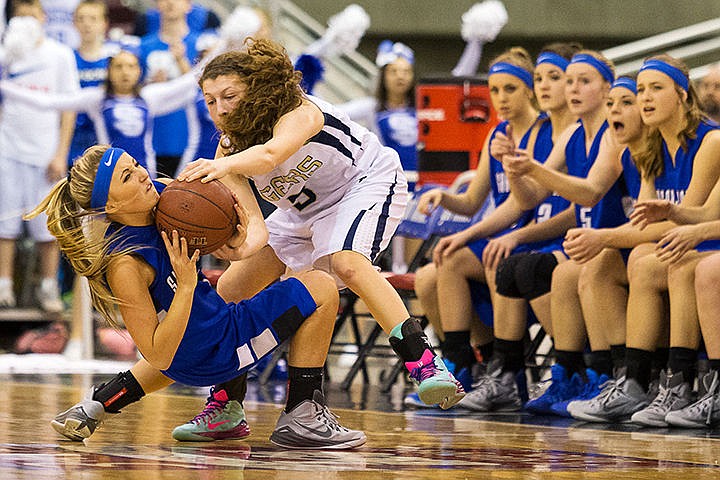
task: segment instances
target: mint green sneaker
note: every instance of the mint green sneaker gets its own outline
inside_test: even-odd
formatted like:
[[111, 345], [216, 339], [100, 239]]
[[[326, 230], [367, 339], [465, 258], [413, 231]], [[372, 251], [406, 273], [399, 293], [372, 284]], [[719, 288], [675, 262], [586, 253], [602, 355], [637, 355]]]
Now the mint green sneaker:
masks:
[[458, 403], [465, 396], [465, 391], [462, 385], [447, 368], [441, 357], [435, 354], [418, 320], [411, 318], [395, 326], [390, 332], [389, 341], [393, 349], [403, 361], [410, 374], [410, 378], [419, 386], [417, 392], [420, 400], [427, 405], [438, 405], [443, 409], [447, 409]]
[[203, 411], [190, 421], [175, 428], [171, 434], [174, 439], [180, 441], [209, 441], [229, 439], [241, 439], [250, 435], [250, 430], [241, 404], [235, 400], [229, 400], [225, 390], [214, 391], [212, 388]]
[[454, 377], [440, 357], [434, 354], [431, 350], [427, 349], [419, 360], [414, 362], [405, 362], [406, 367], [410, 373], [410, 378], [414, 380], [418, 385], [418, 395], [421, 401], [428, 405], [438, 404], [441, 409], [448, 409], [458, 403], [465, 395], [465, 391], [461, 383]]

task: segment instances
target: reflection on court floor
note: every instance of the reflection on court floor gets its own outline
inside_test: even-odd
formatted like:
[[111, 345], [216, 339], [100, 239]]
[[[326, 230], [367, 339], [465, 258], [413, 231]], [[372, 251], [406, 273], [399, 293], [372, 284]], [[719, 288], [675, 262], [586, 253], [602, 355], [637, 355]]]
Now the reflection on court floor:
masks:
[[[84, 479], [184, 479], [189, 478], [212, 479], [359, 479], [382, 478], [422, 479], [489, 478], [720, 478], [720, 441], [716, 431], [670, 431], [584, 425], [567, 421], [555, 423], [521, 414], [487, 416], [435, 411], [386, 412], [334, 408], [347, 426], [364, 429], [369, 437], [367, 445], [353, 451], [289, 451], [273, 446], [268, 440], [280, 411], [280, 405], [255, 401], [264, 393], [250, 391], [256, 399], [245, 404], [252, 435], [246, 440], [197, 444], [176, 442], [169, 436], [173, 426], [192, 418], [204, 401], [194, 390], [174, 389], [147, 397], [107, 420], [106, 424], [84, 443], [70, 442], [57, 435], [47, 423], [54, 414], [80, 399], [93, 380], [86, 375], [17, 377], [0, 375], [0, 475], [2, 480], [26, 478], [39, 479], [73, 478]], [[390, 399], [377, 396], [365, 404], [392, 406]], [[350, 401], [336, 393], [335, 405]], [[281, 392], [278, 387], [265, 392], [275, 397]]]

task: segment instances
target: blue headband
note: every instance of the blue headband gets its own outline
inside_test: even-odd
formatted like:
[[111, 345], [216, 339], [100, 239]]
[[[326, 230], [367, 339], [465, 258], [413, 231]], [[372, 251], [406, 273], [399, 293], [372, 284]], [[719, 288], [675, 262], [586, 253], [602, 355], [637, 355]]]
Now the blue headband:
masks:
[[680, 69], [660, 60], [655, 59], [651, 59], [645, 61], [639, 71], [640, 72], [647, 70], [654, 70], [659, 71], [670, 77], [673, 81], [685, 91], [687, 92], [689, 88], [689, 81], [686, 75]]
[[531, 90], [533, 87], [533, 75], [524, 69], [506, 62], [497, 62], [491, 66], [489, 71], [488, 76], [501, 73], [513, 75], [523, 81]]
[[565, 58], [558, 54], [551, 52], [542, 52], [538, 57], [536, 63], [536, 67], [544, 63], [549, 63], [554, 65], [565, 71], [570, 62]]
[[90, 206], [94, 209], [105, 208], [108, 198], [109, 190], [112, 177], [116, 164], [121, 155], [126, 152], [123, 149], [110, 147], [106, 151], [102, 157], [96, 174], [92, 193]]
[[631, 91], [633, 94], [637, 95], [637, 86], [635, 80], [628, 77], [619, 77], [612, 83], [611, 89], [618, 87], [626, 88], [626, 89]]
[[608, 65], [592, 56], [588, 54], [576, 54], [571, 58], [570, 64], [581, 63], [585, 63], [595, 68], [607, 82], [612, 84], [614, 80], [614, 75]]

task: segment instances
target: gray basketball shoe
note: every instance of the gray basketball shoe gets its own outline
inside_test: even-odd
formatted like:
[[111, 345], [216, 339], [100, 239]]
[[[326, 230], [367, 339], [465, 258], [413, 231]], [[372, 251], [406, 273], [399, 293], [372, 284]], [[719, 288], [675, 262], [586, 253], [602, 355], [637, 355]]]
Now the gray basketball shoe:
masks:
[[660, 371], [659, 392], [652, 402], [645, 408], [633, 414], [631, 418], [632, 422], [640, 425], [652, 427], [667, 427], [668, 424], [665, 419], [668, 413], [681, 409], [688, 405], [692, 402], [692, 387], [684, 380], [682, 372], [676, 373]]
[[361, 431], [351, 430], [339, 424], [338, 419], [327, 407], [323, 394], [316, 389], [312, 400], [305, 400], [288, 413], [282, 412], [275, 429], [270, 438], [271, 442], [281, 447], [292, 449], [348, 449], [363, 445], [366, 441], [366, 435]]
[[516, 411], [521, 410], [523, 404], [516, 380], [516, 375], [512, 372], [502, 372], [502, 364], [494, 360], [488, 366], [486, 372], [480, 376], [473, 386], [473, 390], [466, 394], [464, 398], [458, 403], [458, 407], [480, 412], [501, 411]]
[[59, 414], [51, 421], [51, 425], [55, 431], [73, 441], [82, 441], [87, 438], [89, 438], [102, 423], [106, 413], [101, 403], [90, 398], [86, 398], [65, 411]]
[[700, 398], [695, 402], [680, 410], [668, 412], [665, 419], [669, 425], [687, 428], [707, 428], [720, 423], [720, 376], [717, 370], [711, 370], [703, 376], [700, 382]]
[[628, 420], [631, 415], [647, 406], [649, 402], [645, 393], [637, 381], [631, 378], [622, 377], [602, 391], [600, 395], [590, 400], [572, 402], [568, 407], [568, 411], [575, 419], [591, 422], [622, 422]]

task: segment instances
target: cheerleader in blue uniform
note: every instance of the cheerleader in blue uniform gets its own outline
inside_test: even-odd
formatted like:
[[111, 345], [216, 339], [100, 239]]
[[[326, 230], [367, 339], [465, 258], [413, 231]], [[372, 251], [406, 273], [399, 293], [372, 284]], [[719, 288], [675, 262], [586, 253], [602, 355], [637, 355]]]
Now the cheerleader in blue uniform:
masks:
[[[659, 222], [641, 230], [632, 229], [617, 236], [615, 247], [625, 248], [634, 247], [628, 261], [629, 295], [628, 299], [625, 365], [627, 369], [626, 375], [593, 400], [571, 405], [570, 412], [574, 417], [588, 421], [613, 422], [631, 418], [634, 423], [651, 426], [667, 426], [665, 418], [670, 411], [679, 409], [690, 403], [691, 385], [694, 379], [699, 335], [697, 321], [684, 321], [685, 316], [694, 317], [693, 295], [679, 291], [670, 298], [670, 318], [679, 320], [670, 322], [670, 345], [668, 370], [660, 374], [659, 394], [653, 399], [647, 397], [653, 353], [668, 329], [666, 308], [669, 274], [672, 279], [689, 276], [694, 269], [689, 260], [669, 266], [664, 260], [676, 260], [673, 255], [656, 255], [657, 250], [668, 240], [661, 240], [672, 226], [670, 222]], [[647, 59], [638, 75], [638, 97], [643, 121], [651, 130], [644, 150], [634, 158], [643, 176], [654, 179], [654, 197], [685, 206], [703, 205], [720, 174], [720, 164], [716, 161], [715, 153], [720, 146], [720, 135], [715, 124], [708, 123], [700, 109], [697, 95], [689, 80], [686, 65], [672, 57], [663, 55]]]
[[[47, 212], [48, 227], [76, 272], [88, 278], [94, 306], [110, 324], [115, 325], [115, 314], [119, 312], [143, 358], [129, 371], [120, 374], [91, 392], [90, 396], [55, 418], [51, 424], [58, 432], [73, 440], [81, 441], [91, 435], [106, 416], [175, 381], [197, 386], [224, 382], [246, 371], [285, 340], [292, 338], [289, 364], [299, 368], [321, 368], [325, 361], [338, 305], [338, 294], [331, 276], [318, 271], [309, 271], [270, 286], [248, 300], [237, 303], [226, 303], [204, 278], [197, 265], [199, 250], [192, 251], [175, 230], [170, 236], [156, 229], [154, 209], [164, 185], [151, 180], [148, 171], [122, 149], [96, 145], [88, 150], [28, 218]], [[324, 404], [318, 407], [322, 391], [303, 392], [299, 382], [291, 382], [288, 403], [296, 403], [292, 416], [282, 413], [272, 439], [280, 432], [290, 431], [305, 448], [351, 448], [365, 443], [365, 434], [342, 427]], [[245, 183], [233, 175], [223, 180], [231, 187], [241, 203], [253, 209], [252, 194]], [[247, 210], [235, 205], [240, 221], [230, 247], [240, 246], [249, 239]], [[247, 426], [216, 417], [215, 428], [232, 437]], [[97, 229], [87, 227], [87, 220], [97, 225]]]

